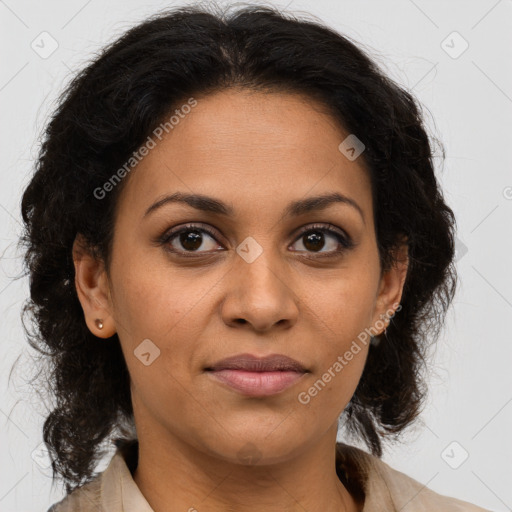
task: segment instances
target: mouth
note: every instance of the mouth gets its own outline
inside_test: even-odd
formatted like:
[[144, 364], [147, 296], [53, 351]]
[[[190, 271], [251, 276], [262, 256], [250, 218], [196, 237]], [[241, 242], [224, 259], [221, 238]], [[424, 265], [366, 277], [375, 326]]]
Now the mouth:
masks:
[[294, 359], [278, 354], [261, 358], [248, 354], [241, 354], [220, 361], [204, 370], [218, 382], [246, 396], [261, 397], [274, 395], [288, 389], [309, 372], [304, 366]]

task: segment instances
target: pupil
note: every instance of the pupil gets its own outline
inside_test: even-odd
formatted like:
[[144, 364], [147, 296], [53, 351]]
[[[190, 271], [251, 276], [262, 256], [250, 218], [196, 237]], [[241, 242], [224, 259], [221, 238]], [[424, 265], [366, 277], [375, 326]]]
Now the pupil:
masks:
[[[306, 241], [304, 244], [307, 249], [310, 250], [317, 250], [322, 249], [324, 245], [323, 236], [324, 235], [320, 235], [317, 233], [311, 233], [307, 235], [305, 235]], [[307, 246], [310, 245], [309, 247]]]
[[182, 245], [185, 249], [193, 251], [199, 248], [201, 244], [202, 240], [201, 234], [196, 231], [188, 231], [180, 235], [180, 241]]

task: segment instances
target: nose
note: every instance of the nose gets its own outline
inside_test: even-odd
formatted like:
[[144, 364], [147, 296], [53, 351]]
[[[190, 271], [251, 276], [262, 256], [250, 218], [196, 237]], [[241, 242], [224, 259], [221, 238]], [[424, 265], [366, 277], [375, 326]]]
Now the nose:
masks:
[[259, 257], [250, 263], [240, 257], [235, 263], [230, 274], [226, 278], [228, 283], [226, 295], [222, 305], [222, 316], [225, 323], [230, 326], [249, 325], [254, 331], [265, 332], [277, 326], [284, 329], [288, 329], [297, 322], [299, 310], [298, 305], [298, 300], [290, 274], [290, 269], [284, 264], [278, 264], [277, 259], [272, 257], [269, 251], [263, 251]]

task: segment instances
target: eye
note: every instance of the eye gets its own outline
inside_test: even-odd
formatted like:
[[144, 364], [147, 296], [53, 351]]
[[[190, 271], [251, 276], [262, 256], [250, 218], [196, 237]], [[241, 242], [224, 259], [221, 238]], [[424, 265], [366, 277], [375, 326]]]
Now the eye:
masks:
[[[318, 253], [322, 256], [335, 256], [355, 246], [352, 240], [339, 229], [331, 227], [331, 225], [318, 224], [311, 226], [307, 226], [300, 231], [297, 241], [303, 246], [305, 251], [309, 252]], [[326, 252], [321, 250], [327, 248]]]
[[166, 245], [168, 251], [185, 256], [195, 256], [195, 253], [208, 253], [208, 250], [200, 250], [210, 245], [210, 249], [214, 250], [219, 247], [219, 243], [211, 243], [211, 240], [215, 241], [215, 232], [206, 226], [192, 225], [188, 225], [172, 230], [164, 235], [160, 241], [162, 245]]
[[[164, 234], [158, 241], [161, 245], [165, 245], [167, 251], [186, 257], [194, 257], [216, 252], [217, 249], [225, 250], [216, 240], [217, 233], [206, 225], [188, 224], [184, 226], [176, 228]], [[301, 229], [295, 243], [299, 242], [305, 249], [292, 249], [296, 252], [307, 252], [314, 255], [309, 257], [330, 257], [337, 256], [354, 247], [355, 245], [351, 238], [338, 228], [329, 224], [315, 224]]]

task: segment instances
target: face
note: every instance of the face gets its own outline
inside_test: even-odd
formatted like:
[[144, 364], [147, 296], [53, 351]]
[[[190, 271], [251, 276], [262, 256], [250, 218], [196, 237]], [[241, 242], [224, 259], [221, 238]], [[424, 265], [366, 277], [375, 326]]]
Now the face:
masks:
[[[397, 267], [381, 275], [374, 227], [370, 181], [361, 158], [351, 161], [337, 148], [348, 135], [313, 101], [294, 94], [265, 94], [231, 90], [202, 98], [147, 155], [130, 174], [118, 202], [110, 273], [108, 278], [100, 262], [75, 255], [76, 283], [88, 326], [95, 335], [106, 338], [117, 331], [131, 377], [131, 390], [137, 429], [156, 437], [176, 441], [224, 460], [237, 461], [250, 441], [263, 461], [283, 460], [332, 429], [357, 387], [368, 353], [369, 328], [376, 334], [384, 330], [380, 315], [396, 308], [400, 300], [406, 267]], [[239, 354], [250, 354], [259, 357], [280, 353], [299, 362], [305, 370], [280, 391], [253, 396], [235, 388], [208, 371], [217, 361]], [[161, 201], [167, 196], [177, 194], [209, 197], [212, 201]], [[308, 198], [335, 194], [344, 200], [317, 202], [317, 208], [306, 208]], [[104, 326], [100, 332], [93, 322], [102, 317]]]

